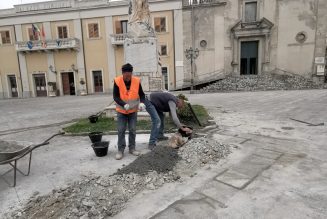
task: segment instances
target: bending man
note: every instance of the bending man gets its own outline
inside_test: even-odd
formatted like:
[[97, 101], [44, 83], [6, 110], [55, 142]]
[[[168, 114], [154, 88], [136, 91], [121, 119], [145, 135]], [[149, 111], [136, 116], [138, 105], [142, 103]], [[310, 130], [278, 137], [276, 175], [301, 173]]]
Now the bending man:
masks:
[[149, 150], [153, 150], [156, 145], [156, 142], [162, 140], [166, 140], [169, 138], [164, 135], [164, 112], [169, 112], [176, 126], [186, 132], [190, 132], [191, 130], [189, 128], [183, 127], [178, 118], [176, 110], [178, 108], [182, 108], [184, 104], [184, 100], [178, 98], [171, 94], [167, 92], [155, 92], [150, 94], [150, 95], [145, 101], [146, 110], [150, 114], [152, 122], [152, 126], [150, 138], [149, 143]]

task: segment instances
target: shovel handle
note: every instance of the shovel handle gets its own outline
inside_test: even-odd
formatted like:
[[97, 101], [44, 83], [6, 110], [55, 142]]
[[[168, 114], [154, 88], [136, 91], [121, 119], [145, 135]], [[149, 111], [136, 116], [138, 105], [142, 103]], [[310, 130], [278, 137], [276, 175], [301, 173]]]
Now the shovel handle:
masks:
[[188, 105], [191, 112], [196, 121], [199, 125], [201, 128], [202, 125], [195, 113], [190, 103], [187, 103], [187, 105]]

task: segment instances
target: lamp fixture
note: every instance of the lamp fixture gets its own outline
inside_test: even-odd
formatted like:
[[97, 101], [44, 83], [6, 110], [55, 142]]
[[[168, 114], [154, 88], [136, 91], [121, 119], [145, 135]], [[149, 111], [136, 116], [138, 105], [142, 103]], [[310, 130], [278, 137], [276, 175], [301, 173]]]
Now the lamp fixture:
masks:
[[53, 73], [57, 74], [57, 72], [51, 64], [49, 67], [49, 70]]

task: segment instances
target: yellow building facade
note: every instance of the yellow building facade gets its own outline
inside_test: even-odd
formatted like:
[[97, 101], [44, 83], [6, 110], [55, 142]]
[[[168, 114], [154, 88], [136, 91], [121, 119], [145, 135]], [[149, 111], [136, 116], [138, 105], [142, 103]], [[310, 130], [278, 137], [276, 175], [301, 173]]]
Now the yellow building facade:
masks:
[[[0, 98], [31, 97], [72, 95], [108, 93], [112, 93], [114, 77], [121, 74], [121, 67], [124, 63], [124, 54], [123, 43], [127, 33], [128, 9], [128, 1], [113, 2], [100, 0], [90, 1], [80, 1], [74, 0], [64, 1], [58, 1], [18, 5], [12, 9], [0, 10], [0, 33], [1, 37], [0, 48]], [[156, 0], [150, 1], [151, 19], [152, 24], [157, 33], [158, 45], [158, 51], [160, 55], [160, 62], [158, 66], [164, 75], [164, 84], [166, 89], [176, 89], [175, 44], [178, 43], [183, 48], [182, 38], [176, 43], [175, 38], [176, 31], [182, 34], [182, 15], [180, 1], [169, 1]], [[176, 20], [179, 25], [175, 26]]]

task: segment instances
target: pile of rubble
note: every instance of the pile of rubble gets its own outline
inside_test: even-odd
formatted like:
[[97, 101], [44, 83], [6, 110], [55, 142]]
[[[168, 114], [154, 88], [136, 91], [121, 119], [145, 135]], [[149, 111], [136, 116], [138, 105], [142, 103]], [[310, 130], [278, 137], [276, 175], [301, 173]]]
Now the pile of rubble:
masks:
[[[202, 138], [192, 140], [178, 150], [174, 150], [165, 146], [159, 146], [158, 149], [138, 158], [133, 162], [113, 175], [105, 177], [86, 176], [81, 180], [61, 189], [55, 190], [50, 195], [36, 197], [32, 197], [23, 209], [17, 210], [7, 215], [8, 218], [103, 218], [115, 215], [124, 209], [126, 202], [141, 191], [147, 189], [154, 190], [162, 186], [166, 183], [176, 182], [181, 182], [188, 177], [195, 175], [199, 167], [203, 166], [207, 163], [215, 163], [230, 153], [229, 146], [221, 144], [213, 140], [202, 137]], [[145, 163], [149, 162], [151, 157], [155, 160], [159, 160], [156, 165], [154, 160], [149, 163], [155, 164], [156, 171], [149, 165], [142, 162], [143, 159]], [[137, 170], [137, 165], [141, 165], [141, 171], [132, 172], [131, 170]], [[174, 165], [173, 169], [169, 159], [174, 159], [171, 161]], [[162, 168], [166, 162], [168, 168]], [[161, 158], [160, 153], [166, 154]]]
[[327, 84], [323, 85], [315, 83], [311, 80], [301, 76], [292, 74], [284, 74], [267, 73], [259, 75], [242, 75], [238, 77], [234, 76], [229, 76], [223, 79], [200, 90], [200, 92], [207, 92], [230, 91], [254, 91], [277, 90], [289, 90], [312, 89], [327, 88]]

